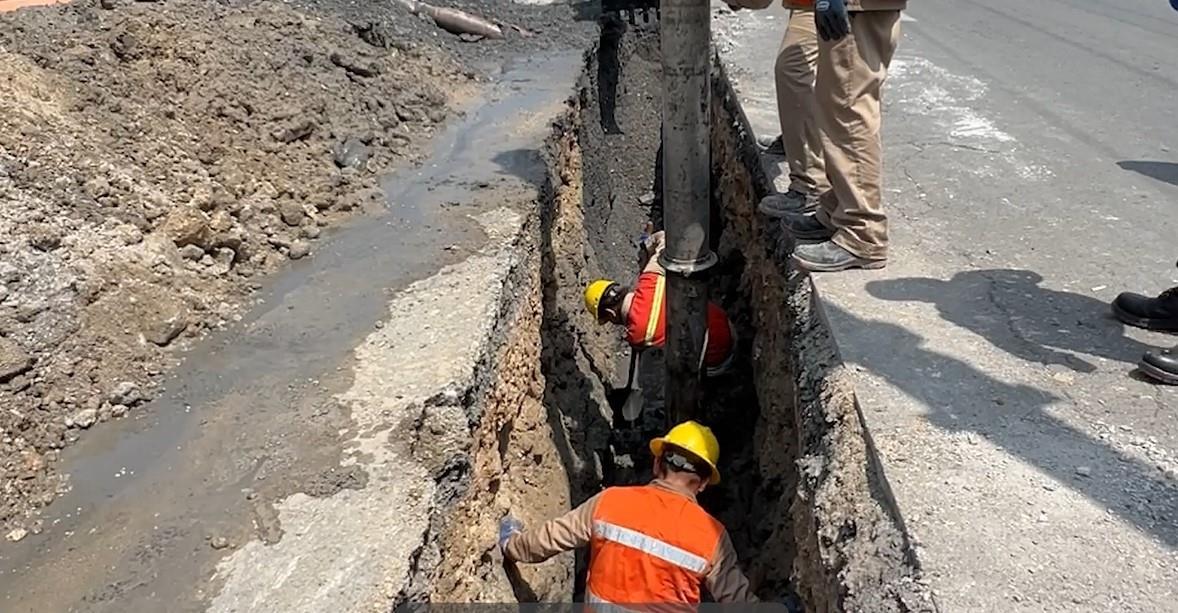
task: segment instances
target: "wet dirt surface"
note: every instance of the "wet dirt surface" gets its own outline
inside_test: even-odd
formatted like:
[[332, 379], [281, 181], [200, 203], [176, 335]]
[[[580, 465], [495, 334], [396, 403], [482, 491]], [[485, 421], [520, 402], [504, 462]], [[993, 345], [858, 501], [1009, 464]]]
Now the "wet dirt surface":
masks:
[[367, 475], [356, 467], [340, 468], [339, 433], [349, 425], [348, 411], [333, 398], [350, 385], [350, 350], [385, 317], [389, 293], [471, 253], [485, 238], [470, 216], [518, 196], [517, 180], [536, 181], [536, 160], [514, 145], [510, 134], [524, 122], [547, 121], [550, 111], [528, 111], [545, 101], [541, 71], [526, 62], [508, 64], [484, 104], [434, 140], [432, 163], [396, 173], [384, 181], [388, 197], [386, 213], [357, 221], [326, 240], [315, 258], [279, 276], [247, 319], [194, 351], [166, 384], [166, 392], [143, 412], [144, 418], [97, 430], [68, 452], [64, 462], [78, 486], [44, 514], [47, 531], [6, 549], [0, 559], [4, 611], [85, 610], [199, 610], [210, 595], [207, 579], [217, 558], [247, 540], [280, 541], [283, 531], [269, 502], [300, 490], [311, 496], [329, 496], [345, 488], [364, 488]]
[[337, 16], [264, 1], [220, 3], [177, 0], [155, 3], [81, 1], [65, 5], [0, 14], [0, 361], [0, 455], [2, 470], [0, 520], [10, 541], [43, 528], [32, 512], [52, 499], [58, 486], [60, 451], [94, 425], [137, 411], [139, 405], [155, 396], [162, 375], [199, 337], [236, 319], [265, 274], [315, 251], [325, 229], [379, 203], [378, 176], [395, 166], [411, 163], [438, 127], [476, 88], [457, 61], [439, 49], [377, 48]]

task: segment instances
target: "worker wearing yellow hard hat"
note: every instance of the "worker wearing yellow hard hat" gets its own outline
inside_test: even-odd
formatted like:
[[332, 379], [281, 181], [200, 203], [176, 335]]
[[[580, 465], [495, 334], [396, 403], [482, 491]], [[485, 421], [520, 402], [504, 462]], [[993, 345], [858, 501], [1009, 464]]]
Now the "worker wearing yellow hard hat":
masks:
[[[657, 259], [665, 243], [664, 232], [656, 232], [644, 244], [646, 263], [633, 288], [627, 287], [608, 279], [594, 280], [584, 290], [584, 300], [587, 311], [599, 323], [612, 323], [624, 326], [626, 342], [638, 350], [663, 346], [666, 341], [666, 273]], [[706, 374], [713, 376], [721, 374], [730, 368], [735, 354], [735, 331], [725, 311], [715, 303], [708, 303], [707, 330], [703, 359]]]
[[521, 522], [509, 516], [501, 520], [499, 543], [507, 561], [539, 563], [559, 553], [580, 547], [590, 546], [589, 570], [586, 585], [586, 601], [592, 605], [676, 603], [697, 604], [704, 586], [717, 603], [757, 602], [740, 567], [731, 541], [723, 525], [698, 504], [695, 497], [706, 488], [719, 482], [719, 443], [709, 428], [690, 420], [674, 427], [664, 436], [653, 439], [649, 444], [654, 457], [654, 479], [645, 486], [609, 487], [575, 509], [532, 530], [524, 531]]

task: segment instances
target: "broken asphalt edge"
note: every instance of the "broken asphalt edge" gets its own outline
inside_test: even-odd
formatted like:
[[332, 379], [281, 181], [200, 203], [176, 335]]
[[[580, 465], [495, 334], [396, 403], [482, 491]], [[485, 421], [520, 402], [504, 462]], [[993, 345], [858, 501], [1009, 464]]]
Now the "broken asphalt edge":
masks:
[[[939, 611], [933, 594], [922, 579], [922, 569], [855, 394], [853, 379], [841, 357], [828, 319], [823, 310], [820, 290], [811, 279], [788, 264], [794, 241], [779, 224], [756, 213], [760, 198], [774, 191], [763, 165], [754, 135], [720, 54], [713, 47], [713, 160], [729, 159], [738, 172], [748, 172], [746, 194], [720, 189], [727, 226], [741, 235], [746, 262], [745, 283], [753, 309], [760, 350], [754, 351], [755, 379], [764, 404], [772, 390], [787, 394], [792, 383], [793, 433], [798, 480], [792, 510], [797, 551], [794, 573], [799, 592], [812, 611], [903, 612]], [[784, 352], [784, 368], [766, 368], [776, 351]], [[717, 168], [713, 176], [734, 170]], [[783, 373], [790, 375], [787, 384], [781, 381]]]

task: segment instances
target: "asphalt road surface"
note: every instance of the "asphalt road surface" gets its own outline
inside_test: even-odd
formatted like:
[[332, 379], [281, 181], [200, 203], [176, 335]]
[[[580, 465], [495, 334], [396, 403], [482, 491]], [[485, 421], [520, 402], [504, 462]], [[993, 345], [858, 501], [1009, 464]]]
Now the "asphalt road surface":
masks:
[[[815, 277], [844, 358], [855, 375], [859, 399], [927, 574], [944, 611], [1178, 611], [1178, 391], [1142, 380], [1134, 365], [1144, 350], [1174, 345], [1178, 338], [1126, 328], [1109, 316], [1108, 302], [1123, 289], [1154, 293], [1178, 283], [1178, 112], [1178, 13], [1164, 0], [915, 0], [904, 17], [902, 42], [884, 90], [885, 202], [891, 221], [892, 258], [884, 271], [843, 273]], [[758, 134], [777, 133], [771, 67], [786, 15], [776, 8], [719, 17], [715, 26], [750, 120]]]

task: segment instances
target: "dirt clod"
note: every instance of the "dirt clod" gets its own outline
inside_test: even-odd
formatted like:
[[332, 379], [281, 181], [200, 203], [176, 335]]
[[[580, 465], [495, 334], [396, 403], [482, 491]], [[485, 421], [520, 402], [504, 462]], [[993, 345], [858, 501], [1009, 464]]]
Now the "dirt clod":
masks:
[[16, 342], [0, 336], [0, 383], [6, 382], [29, 369], [32, 364], [32, 359]]
[[74, 426], [84, 429], [89, 428], [97, 422], [98, 416], [98, 411], [95, 409], [84, 409], [74, 414], [70, 419]]

